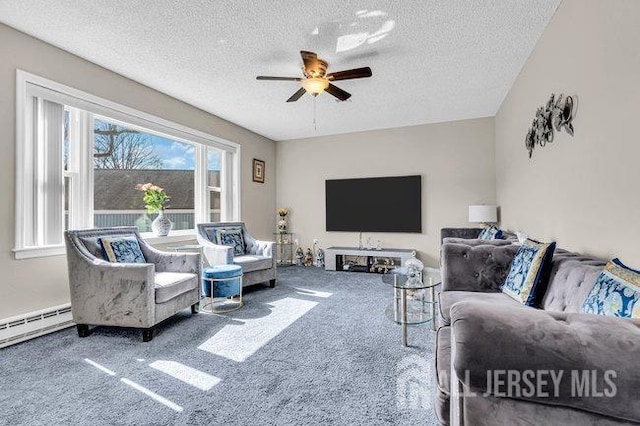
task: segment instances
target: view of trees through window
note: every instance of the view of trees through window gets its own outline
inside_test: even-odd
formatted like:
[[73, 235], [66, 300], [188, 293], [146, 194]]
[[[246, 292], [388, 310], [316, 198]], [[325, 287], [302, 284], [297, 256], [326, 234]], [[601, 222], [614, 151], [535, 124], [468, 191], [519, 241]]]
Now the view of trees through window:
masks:
[[[96, 117], [93, 121], [93, 169], [94, 227], [123, 226], [137, 226], [140, 232], [151, 232], [151, 223], [158, 214], [148, 214], [145, 210], [141, 192], [135, 189], [136, 185], [150, 182], [163, 188], [170, 198], [165, 207], [165, 214], [173, 223], [173, 230], [193, 229], [195, 225], [194, 205], [195, 173], [195, 146], [115, 123]], [[208, 202], [211, 220], [220, 220], [220, 152], [210, 147], [207, 151], [207, 180]], [[66, 229], [69, 225], [68, 213], [74, 165], [69, 156], [73, 132], [72, 115], [68, 109], [65, 114], [64, 137], [64, 151]]]

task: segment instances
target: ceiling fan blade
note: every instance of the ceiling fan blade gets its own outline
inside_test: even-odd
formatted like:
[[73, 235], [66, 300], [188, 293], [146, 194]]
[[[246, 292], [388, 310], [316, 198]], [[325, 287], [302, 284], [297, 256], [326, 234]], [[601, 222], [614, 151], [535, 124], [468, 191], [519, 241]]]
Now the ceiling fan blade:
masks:
[[351, 94], [345, 91], [330, 83], [328, 87], [324, 90], [327, 92], [337, 98], [341, 101], [345, 101], [351, 97]]
[[304, 66], [305, 69], [315, 69], [317, 64], [317, 54], [313, 52], [307, 51], [300, 51]]
[[372, 77], [372, 72], [370, 67], [364, 67], [362, 68], [353, 69], [332, 73], [330, 73], [326, 76], [329, 80], [334, 81], [352, 79]]
[[301, 88], [293, 94], [286, 102], [294, 102], [296, 101], [302, 96], [306, 93], [306, 90], [303, 88]]
[[257, 76], [256, 79], [259, 80], [267, 80], [286, 81], [301, 81], [302, 79], [303, 78], [291, 77], [284, 77], [264, 76]]

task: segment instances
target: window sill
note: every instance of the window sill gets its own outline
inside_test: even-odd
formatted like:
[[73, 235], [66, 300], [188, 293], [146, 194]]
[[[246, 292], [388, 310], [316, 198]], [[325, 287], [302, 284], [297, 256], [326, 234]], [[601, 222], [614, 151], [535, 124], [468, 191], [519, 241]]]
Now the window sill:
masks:
[[[44, 257], [66, 255], [65, 245], [54, 245], [56, 246], [32, 247], [11, 250], [12, 251], [16, 260]], [[172, 231], [167, 237], [159, 237], [150, 232], [141, 234], [142, 239], [146, 242], [152, 245], [159, 245], [192, 241], [197, 239], [195, 230], [188, 230]]]
[[152, 245], [159, 244], [165, 244], [183, 242], [196, 240], [196, 233], [194, 229], [185, 230], [171, 231], [169, 235], [164, 237], [159, 237], [150, 232], [142, 233], [141, 234], [142, 239], [147, 243]]
[[54, 246], [28, 247], [29, 248], [14, 249], [12, 250], [14, 254], [16, 260], [44, 257], [64, 255], [66, 253], [64, 245], [56, 245]]

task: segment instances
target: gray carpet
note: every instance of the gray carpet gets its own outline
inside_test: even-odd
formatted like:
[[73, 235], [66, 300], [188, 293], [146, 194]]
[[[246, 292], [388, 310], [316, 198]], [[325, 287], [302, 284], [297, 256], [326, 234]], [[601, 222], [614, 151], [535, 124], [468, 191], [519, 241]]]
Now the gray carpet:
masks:
[[[356, 424], [436, 425], [431, 398], [434, 390], [432, 373], [434, 334], [428, 325], [410, 328], [408, 349], [400, 345], [400, 326], [387, 320], [384, 311], [392, 296], [392, 287], [382, 283], [379, 275], [358, 273], [328, 272], [314, 268], [280, 268], [276, 289], [258, 286], [245, 293], [245, 306], [240, 310], [221, 316], [199, 314], [192, 316], [187, 310], [160, 325], [152, 342], [142, 343], [139, 331], [96, 326], [88, 338], [79, 339], [74, 327], [0, 350], [0, 424], [97, 425], [241, 424], [246, 425]], [[301, 300], [305, 306], [315, 305], [241, 362], [199, 348], [203, 343], [232, 329], [231, 337], [221, 347], [236, 343], [246, 349], [265, 337], [260, 335], [245, 340], [242, 330], [247, 321], [269, 330], [277, 329], [286, 308]], [[214, 387], [204, 390], [149, 366], [156, 361], [171, 361], [221, 379]], [[139, 389], [147, 389], [166, 403], [159, 402]], [[109, 374], [84, 359], [106, 368], [114, 374]]]

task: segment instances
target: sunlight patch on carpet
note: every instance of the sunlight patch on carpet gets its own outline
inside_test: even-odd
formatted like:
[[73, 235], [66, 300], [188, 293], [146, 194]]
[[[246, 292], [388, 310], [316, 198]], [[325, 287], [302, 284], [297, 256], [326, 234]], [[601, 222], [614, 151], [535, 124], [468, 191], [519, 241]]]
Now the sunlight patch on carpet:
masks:
[[157, 360], [148, 365], [151, 367], [181, 381], [197, 388], [201, 390], [206, 391], [210, 389], [221, 381], [221, 379], [201, 371], [177, 362], [173, 361]]
[[334, 294], [332, 293], [319, 291], [315, 290], [300, 288], [294, 287], [294, 289], [298, 291], [298, 294], [323, 298], [327, 298], [332, 296]]
[[138, 391], [150, 397], [156, 401], [164, 405], [177, 412], [182, 412], [184, 409], [180, 406], [169, 400], [138, 384], [130, 380], [125, 378], [119, 379], [124, 383]]
[[274, 302], [270, 302], [271, 313], [264, 317], [244, 320], [242, 325], [226, 325], [217, 333], [199, 346], [201, 350], [239, 362], [244, 361], [319, 303], [316, 302], [292, 298], [285, 298]]
[[96, 368], [107, 374], [111, 376], [115, 376], [117, 374], [116, 373], [109, 369], [89, 359], [85, 358], [84, 361]]

